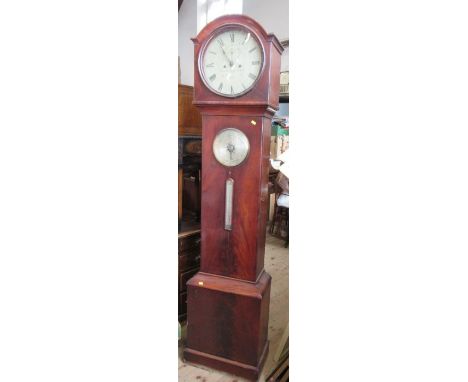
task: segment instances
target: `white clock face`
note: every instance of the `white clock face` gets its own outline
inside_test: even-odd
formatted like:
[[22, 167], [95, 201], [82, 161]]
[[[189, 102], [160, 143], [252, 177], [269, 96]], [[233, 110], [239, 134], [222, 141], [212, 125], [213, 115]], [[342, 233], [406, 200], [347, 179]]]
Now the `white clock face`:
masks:
[[246, 135], [240, 130], [233, 128], [227, 128], [220, 131], [216, 136], [213, 142], [213, 151], [216, 158], [222, 165], [229, 167], [237, 166], [244, 161], [248, 154], [250, 149], [249, 141]]
[[224, 96], [233, 97], [238, 96], [247, 92], [252, 88], [260, 74], [263, 64], [263, 52], [261, 46], [258, 41], [252, 33], [246, 29], [238, 27], [229, 29], [214, 36], [209, 42], [205, 49], [200, 65], [201, 74], [204, 79], [205, 84], [214, 92]]

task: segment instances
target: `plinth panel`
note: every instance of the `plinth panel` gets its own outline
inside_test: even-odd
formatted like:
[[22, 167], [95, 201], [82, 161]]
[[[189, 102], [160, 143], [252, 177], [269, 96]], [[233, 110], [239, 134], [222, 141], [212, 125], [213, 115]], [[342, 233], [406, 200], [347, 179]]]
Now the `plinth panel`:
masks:
[[271, 278], [267, 273], [263, 272], [258, 281], [254, 283], [201, 273], [199, 273], [187, 283], [188, 299], [187, 343], [184, 356], [188, 360], [254, 380], [258, 377], [268, 350], [268, 318]]

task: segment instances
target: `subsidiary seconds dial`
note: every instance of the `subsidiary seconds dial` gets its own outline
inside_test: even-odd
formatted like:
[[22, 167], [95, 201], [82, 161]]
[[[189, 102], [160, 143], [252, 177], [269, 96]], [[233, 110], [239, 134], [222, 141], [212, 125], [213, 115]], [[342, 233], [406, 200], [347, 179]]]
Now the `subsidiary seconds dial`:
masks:
[[211, 39], [205, 48], [203, 54], [200, 64], [201, 75], [206, 85], [213, 91], [218, 94], [229, 97], [235, 97], [243, 94], [250, 90], [254, 85], [260, 74], [263, 64], [263, 52], [260, 44], [257, 39], [249, 30], [239, 27], [232, 27], [217, 34]]

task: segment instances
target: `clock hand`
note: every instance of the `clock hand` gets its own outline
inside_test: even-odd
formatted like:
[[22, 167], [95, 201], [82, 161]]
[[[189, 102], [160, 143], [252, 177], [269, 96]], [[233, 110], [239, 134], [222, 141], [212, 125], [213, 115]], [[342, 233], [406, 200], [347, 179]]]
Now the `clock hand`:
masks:
[[235, 146], [233, 144], [229, 143], [227, 146], [227, 151], [228, 149], [230, 156], [231, 161], [232, 159], [232, 154], [235, 150]]
[[232, 69], [232, 64], [233, 66], [231, 59], [230, 61], [223, 47], [221, 45], [221, 49], [224, 55], [228, 61], [229, 63], [229, 65]]
[[233, 56], [232, 63], [232, 67], [234, 67], [238, 64], [240, 64], [241, 56], [242, 55], [238, 53], [235, 59], [234, 58]]

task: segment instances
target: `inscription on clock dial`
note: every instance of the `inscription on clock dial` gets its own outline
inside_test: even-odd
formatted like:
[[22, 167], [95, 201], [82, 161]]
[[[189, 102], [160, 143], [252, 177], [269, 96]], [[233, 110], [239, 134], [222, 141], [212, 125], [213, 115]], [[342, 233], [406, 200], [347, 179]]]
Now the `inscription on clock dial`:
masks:
[[263, 62], [263, 52], [258, 41], [252, 33], [246, 29], [242, 28], [229, 29], [214, 36], [210, 41], [206, 47], [201, 62], [201, 74], [206, 85], [213, 91], [224, 96], [233, 97], [241, 95], [251, 89], [255, 83], [261, 71]]
[[249, 153], [250, 147], [248, 137], [241, 131], [234, 128], [227, 128], [220, 131], [216, 136], [213, 142], [213, 151], [216, 159], [223, 165], [229, 167], [236, 166], [243, 162]]

